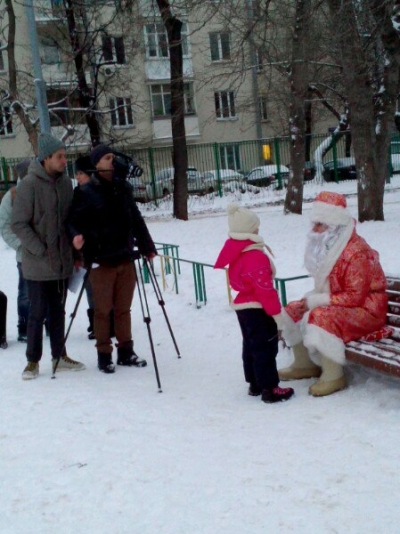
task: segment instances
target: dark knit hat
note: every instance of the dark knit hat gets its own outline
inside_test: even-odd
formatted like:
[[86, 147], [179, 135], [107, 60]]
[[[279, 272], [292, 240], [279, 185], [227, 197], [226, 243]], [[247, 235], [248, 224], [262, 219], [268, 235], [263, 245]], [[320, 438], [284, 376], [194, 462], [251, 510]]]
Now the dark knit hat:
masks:
[[93, 148], [90, 154], [90, 158], [91, 162], [95, 167], [102, 157], [108, 154], [114, 154], [114, 151], [108, 146], [104, 144], [100, 144]]
[[19, 179], [23, 179], [26, 175], [28, 171], [29, 166], [31, 162], [31, 160], [27, 158], [22, 160], [15, 165], [15, 169], [17, 173]]
[[75, 172], [81, 171], [88, 175], [89, 175], [95, 171], [94, 166], [92, 163], [89, 155], [84, 155], [86, 156], [81, 156], [77, 158], [74, 164], [75, 170]]
[[47, 133], [40, 133], [38, 143], [38, 153], [37, 157], [40, 162], [44, 161], [45, 159], [53, 154], [60, 149], [65, 149], [66, 147], [64, 143], [60, 140], [54, 137]]

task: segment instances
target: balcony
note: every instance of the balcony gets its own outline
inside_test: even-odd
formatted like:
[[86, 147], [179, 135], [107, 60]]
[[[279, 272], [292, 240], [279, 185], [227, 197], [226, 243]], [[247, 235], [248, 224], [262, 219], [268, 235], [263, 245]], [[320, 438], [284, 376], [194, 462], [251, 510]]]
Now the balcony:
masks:
[[[161, 141], [169, 141], [172, 139], [172, 135], [171, 118], [166, 118], [164, 119], [159, 119], [153, 120], [153, 139]], [[186, 135], [188, 138], [200, 136], [198, 116], [185, 116], [185, 125]]]
[[35, 19], [37, 23], [44, 24], [51, 22], [58, 21], [62, 21], [63, 19], [62, 3], [57, 6], [55, 0], [33, 0], [33, 5], [35, 13]]

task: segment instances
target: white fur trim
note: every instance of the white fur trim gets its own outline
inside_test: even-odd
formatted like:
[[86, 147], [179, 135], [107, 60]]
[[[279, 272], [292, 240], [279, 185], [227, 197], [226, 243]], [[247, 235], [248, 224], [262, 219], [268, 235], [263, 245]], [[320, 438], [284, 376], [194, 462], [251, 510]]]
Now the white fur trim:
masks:
[[342, 340], [336, 336], [315, 325], [307, 324], [304, 329], [304, 334], [303, 343], [309, 350], [310, 358], [318, 365], [321, 361], [316, 361], [314, 354], [315, 350], [325, 357], [339, 364], [344, 365], [345, 363], [345, 346]]
[[275, 321], [277, 325], [278, 330], [281, 330], [282, 328], [282, 324], [283, 320], [282, 318], [282, 314], [280, 314], [272, 316]]
[[233, 239], [241, 241], [242, 240], [250, 240], [256, 243], [262, 241], [263, 243], [263, 241], [262, 237], [257, 234], [243, 232], [228, 232], [228, 236]]
[[236, 310], [253, 309], [255, 308], [260, 309], [262, 308], [262, 304], [258, 302], [245, 302], [243, 303], [231, 303], [231, 305], [232, 309]]
[[315, 201], [312, 206], [311, 215], [311, 221], [315, 223], [318, 222], [329, 225], [335, 225], [333, 226], [342, 225], [347, 226], [351, 222], [352, 218], [350, 214], [346, 208], [338, 206], [324, 202]]
[[284, 309], [282, 309], [281, 316], [281, 324], [282, 336], [285, 340], [286, 343], [290, 346], [294, 346], [302, 341], [302, 335], [300, 329], [300, 324], [294, 322]]
[[330, 304], [330, 295], [327, 293], [314, 293], [314, 294], [307, 296], [306, 299], [308, 307], [311, 310], [317, 307], [322, 306], [326, 306]]

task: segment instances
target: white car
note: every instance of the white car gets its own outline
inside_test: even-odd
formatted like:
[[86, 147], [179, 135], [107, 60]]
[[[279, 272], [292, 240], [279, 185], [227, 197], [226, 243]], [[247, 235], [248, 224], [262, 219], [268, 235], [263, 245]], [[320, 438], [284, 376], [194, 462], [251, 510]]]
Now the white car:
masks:
[[206, 171], [203, 175], [206, 186], [209, 192], [218, 191], [220, 183], [222, 190], [227, 191], [237, 189], [245, 189], [246, 184], [245, 183], [244, 175], [236, 171], [229, 169], [222, 169], [218, 170], [214, 170]]
[[[153, 182], [148, 183], [146, 187], [148, 199], [162, 198], [172, 194], [174, 186], [174, 177], [175, 171], [174, 167], [169, 167], [156, 172]], [[208, 192], [204, 179], [204, 175], [196, 170], [194, 167], [188, 167], [187, 172], [188, 194], [203, 194]]]
[[284, 165], [269, 164], [269, 165], [260, 166], [255, 168], [250, 171], [245, 177], [247, 184], [252, 185], [259, 187], [267, 187], [273, 184], [277, 184], [278, 180], [278, 175], [280, 172], [280, 176], [283, 183], [285, 183], [288, 181], [290, 172], [289, 168]]

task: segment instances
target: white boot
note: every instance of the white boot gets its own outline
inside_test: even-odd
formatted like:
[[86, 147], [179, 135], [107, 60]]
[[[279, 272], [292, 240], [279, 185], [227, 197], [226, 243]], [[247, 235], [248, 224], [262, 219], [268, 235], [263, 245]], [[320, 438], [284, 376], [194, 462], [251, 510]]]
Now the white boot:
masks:
[[314, 396], [325, 396], [341, 390], [347, 387], [347, 383], [343, 366], [326, 357], [321, 355], [321, 361], [322, 373], [319, 380], [309, 388], [309, 393]]
[[279, 378], [284, 381], [287, 380], [295, 380], [307, 378], [319, 377], [321, 373], [321, 369], [310, 359], [308, 352], [302, 342], [292, 347], [294, 357], [294, 361], [289, 367], [279, 370], [278, 369]]

